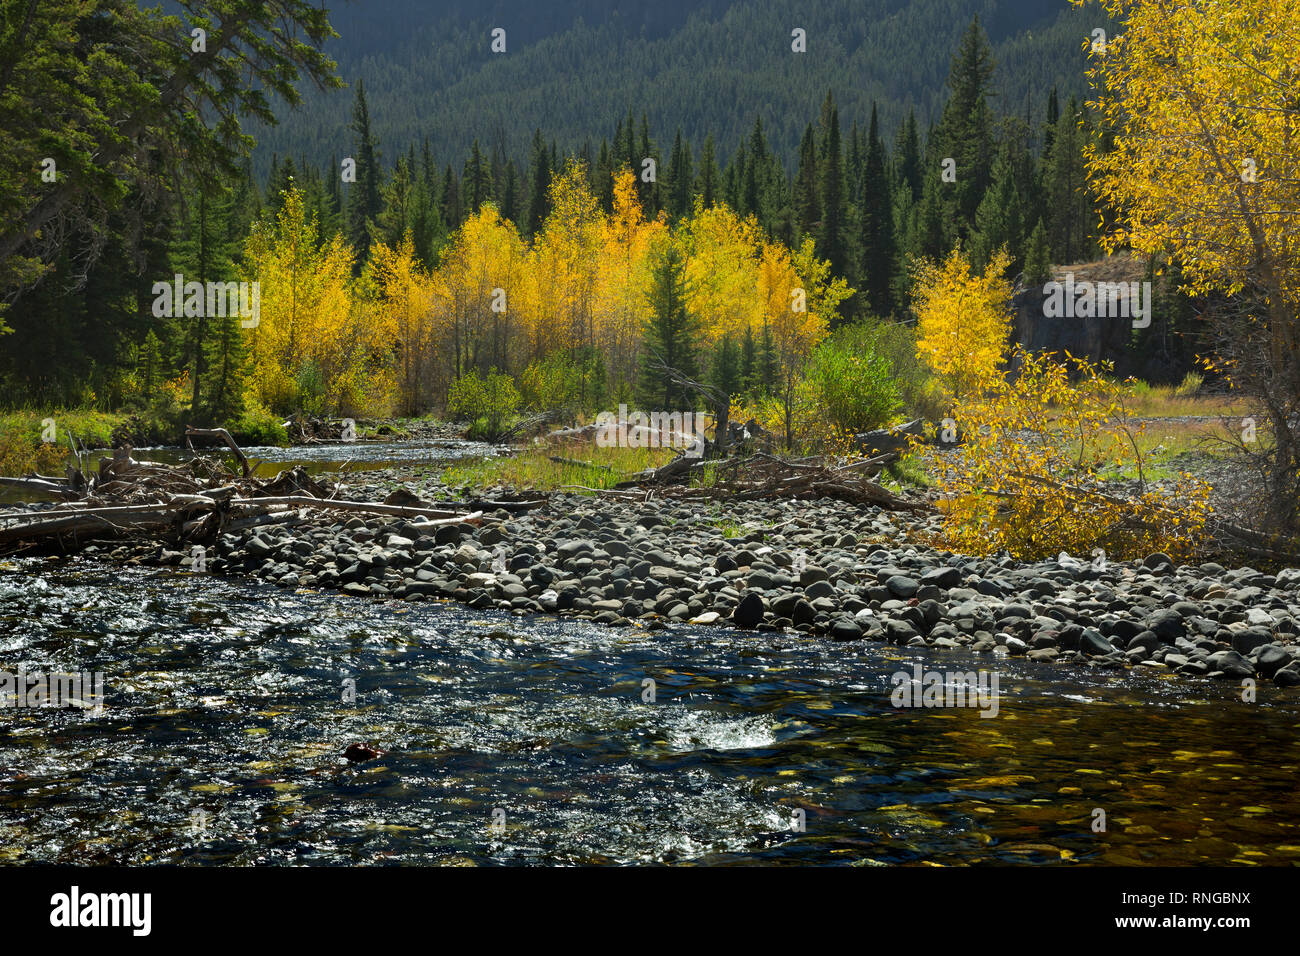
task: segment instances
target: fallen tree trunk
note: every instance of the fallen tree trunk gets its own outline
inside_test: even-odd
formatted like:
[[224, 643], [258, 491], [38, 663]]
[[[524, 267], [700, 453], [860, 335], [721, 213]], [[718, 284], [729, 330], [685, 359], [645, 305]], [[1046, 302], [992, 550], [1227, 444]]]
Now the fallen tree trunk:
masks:
[[65, 483], [56, 483], [46, 479], [34, 477], [24, 478], [17, 478], [0, 476], [0, 486], [20, 488], [22, 490], [44, 495], [51, 495], [71, 499], [78, 499], [82, 495]]

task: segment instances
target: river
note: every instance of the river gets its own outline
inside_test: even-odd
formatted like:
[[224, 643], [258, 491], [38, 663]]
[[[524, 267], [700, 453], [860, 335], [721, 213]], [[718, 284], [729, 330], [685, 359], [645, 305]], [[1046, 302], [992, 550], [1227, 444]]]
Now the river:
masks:
[[[0, 859], [7, 863], [438, 864], [744, 863], [887, 864], [1300, 864], [1299, 704], [1294, 694], [1262, 687], [1258, 703], [1244, 704], [1228, 684], [1101, 672], [1068, 675], [1050, 664], [695, 626], [649, 631], [440, 605], [372, 601], [174, 571], [112, 566], [94, 559], [0, 562], [0, 670], [102, 671], [106, 689], [103, 713], [21, 708], [0, 712]], [[916, 663], [943, 670], [997, 669], [1001, 704], [992, 720], [971, 709], [897, 709], [890, 703], [891, 675]], [[388, 755], [350, 766], [340, 755], [353, 741], [372, 741]], [[646, 678], [654, 681], [654, 702], [643, 699]]]

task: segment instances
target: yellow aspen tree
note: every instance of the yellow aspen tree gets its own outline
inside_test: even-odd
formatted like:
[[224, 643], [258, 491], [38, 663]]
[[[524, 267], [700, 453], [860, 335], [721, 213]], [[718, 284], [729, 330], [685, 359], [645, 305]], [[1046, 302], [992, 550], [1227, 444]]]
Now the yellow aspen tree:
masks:
[[419, 413], [429, 398], [426, 390], [434, 336], [434, 295], [432, 280], [420, 267], [415, 257], [412, 237], [409, 230], [395, 250], [381, 242], [372, 249], [369, 267], [375, 287], [374, 327], [380, 338], [394, 343], [398, 352], [397, 367], [398, 406], [402, 415], [412, 416]]
[[1002, 277], [1011, 261], [1005, 248], [996, 252], [983, 273], [975, 273], [959, 247], [955, 247], [942, 264], [924, 260], [915, 269], [914, 310], [917, 316], [917, 354], [943, 381], [953, 399], [959, 403], [990, 385], [997, 377], [1005, 359], [1011, 325], [1011, 285]]
[[562, 172], [553, 178], [550, 188], [551, 212], [535, 242], [535, 257], [539, 275], [535, 344], [539, 355], [557, 346], [573, 350], [595, 344], [594, 299], [602, 235], [603, 215], [597, 199], [589, 188], [585, 164], [571, 160]]
[[449, 318], [453, 373], [457, 378], [473, 367], [485, 372], [493, 367], [505, 371], [511, 361], [511, 341], [515, 334], [514, 316], [518, 295], [522, 288], [526, 262], [524, 245], [512, 223], [502, 219], [493, 204], [486, 203], [467, 220], [445, 248], [437, 271], [451, 307]]
[[646, 287], [649, 277], [649, 254], [652, 244], [667, 231], [662, 222], [645, 220], [637, 195], [636, 179], [631, 171], [625, 168], [614, 174], [612, 215], [602, 220], [602, 250], [598, 258], [599, 267], [595, 314], [596, 344], [605, 357], [610, 385], [630, 388], [635, 384], [642, 329], [648, 315]]
[[784, 247], [765, 244], [763, 249], [760, 284], [772, 339], [779, 362], [779, 394], [783, 409], [787, 448], [793, 447], [796, 395], [813, 350], [827, 335], [838, 305], [854, 293], [843, 278], [831, 278], [829, 261], [816, 257], [814, 240], [808, 237], [792, 255]]
[[710, 348], [724, 337], [742, 338], [746, 331], [762, 325], [762, 315], [757, 285], [758, 265], [763, 243], [761, 231], [753, 217], [742, 220], [728, 206], [716, 205], [706, 209], [697, 201], [692, 216], [677, 226], [676, 239], [686, 260], [687, 305], [690, 310], [701, 319], [702, 345]]
[[[260, 311], [256, 324], [245, 329], [249, 366], [248, 388], [253, 401], [278, 412], [302, 410], [325, 412], [339, 405], [351, 351], [347, 344], [357, 338], [351, 290], [352, 252], [337, 236], [321, 245], [315, 220], [308, 216], [301, 192], [295, 188], [288, 191], [276, 221], [256, 223], [246, 244], [244, 280], [260, 284]], [[320, 400], [332, 408], [309, 407]]]
[[1096, 108], [1114, 144], [1094, 145], [1086, 155], [1095, 192], [1118, 214], [1118, 224], [1103, 240], [1109, 250], [1127, 246], [1146, 255], [1166, 255], [1180, 263], [1188, 290], [1200, 294], [1219, 292], [1234, 296], [1239, 315], [1221, 312], [1213, 328], [1220, 344], [1219, 362], [1269, 421], [1273, 447], [1266, 451], [1271, 496], [1269, 524], [1293, 531], [1300, 521], [1300, 296], [1300, 18], [1300, 0], [1102, 0], [1103, 9], [1122, 24], [1120, 34], [1092, 53]]

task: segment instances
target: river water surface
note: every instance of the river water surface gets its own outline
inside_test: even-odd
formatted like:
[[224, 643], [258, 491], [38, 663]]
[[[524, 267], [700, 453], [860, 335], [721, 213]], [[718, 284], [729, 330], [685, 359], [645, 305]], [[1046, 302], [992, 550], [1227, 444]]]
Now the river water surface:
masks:
[[[34, 559], [0, 564], [0, 670], [103, 671], [106, 694], [102, 715], [53, 708], [0, 710], [0, 858], [3, 862], [296, 864], [365, 863], [586, 864], [590, 863], [1049, 864], [1300, 864], [1300, 707], [1295, 694], [1262, 685], [1259, 702], [1243, 704], [1230, 686], [1168, 677], [1066, 672], [1051, 665], [769, 634], [695, 627], [651, 631], [471, 610], [458, 605], [377, 602], [171, 571]], [[918, 662], [939, 670], [997, 669], [1001, 699], [997, 717], [981, 718], [976, 710], [895, 709], [889, 676]], [[353, 741], [372, 741], [388, 755], [350, 766], [340, 754]], [[645, 679], [655, 681], [655, 702], [642, 700]], [[356, 702], [344, 701], [345, 680], [355, 681]]]

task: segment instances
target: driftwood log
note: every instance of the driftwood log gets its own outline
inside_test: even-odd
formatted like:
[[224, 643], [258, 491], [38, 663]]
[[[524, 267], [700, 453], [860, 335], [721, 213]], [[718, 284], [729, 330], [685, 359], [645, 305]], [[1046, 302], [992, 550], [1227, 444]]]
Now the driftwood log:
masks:
[[436, 506], [412, 496], [381, 503], [340, 499], [330, 482], [312, 477], [300, 466], [263, 481], [254, 477], [246, 457], [225, 429], [187, 429], [187, 436], [222, 439], [239, 461], [243, 476], [234, 476], [218, 461], [200, 458], [176, 465], [134, 460], [129, 447], [118, 448], [112, 457], [102, 459], [97, 473], [87, 482], [80, 467], [63, 480], [42, 475], [0, 480], [3, 485], [65, 500], [49, 508], [0, 511], [0, 555], [41, 551], [70, 552], [89, 542], [145, 533], [168, 536], [177, 544], [205, 542], [224, 532], [273, 523], [295, 523], [311, 512], [341, 512], [416, 519], [415, 528], [422, 530], [460, 522], [477, 523], [487, 510], [527, 511], [546, 502], [534, 500], [458, 503]]
[[251, 470], [247, 458], [227, 430], [223, 428], [209, 429], [200, 429], [190, 426], [186, 426], [186, 445], [193, 452], [192, 437], [198, 437], [217, 438], [222, 440], [231, 450], [239, 461], [243, 471], [243, 477], [248, 479], [251, 475]]
[[[820, 456], [798, 459], [786, 459], [760, 452], [751, 456], [709, 461], [681, 455], [659, 468], [640, 473], [615, 484], [607, 494], [625, 496], [631, 488], [651, 489], [665, 497], [684, 498], [723, 498], [733, 500], [793, 498], [830, 498], [858, 504], [867, 504], [894, 510], [918, 512], [931, 510], [928, 503], [901, 498], [873, 480], [883, 466], [897, 459], [897, 452], [855, 461], [837, 462]], [[711, 480], [692, 485], [690, 479], [712, 470]]]

